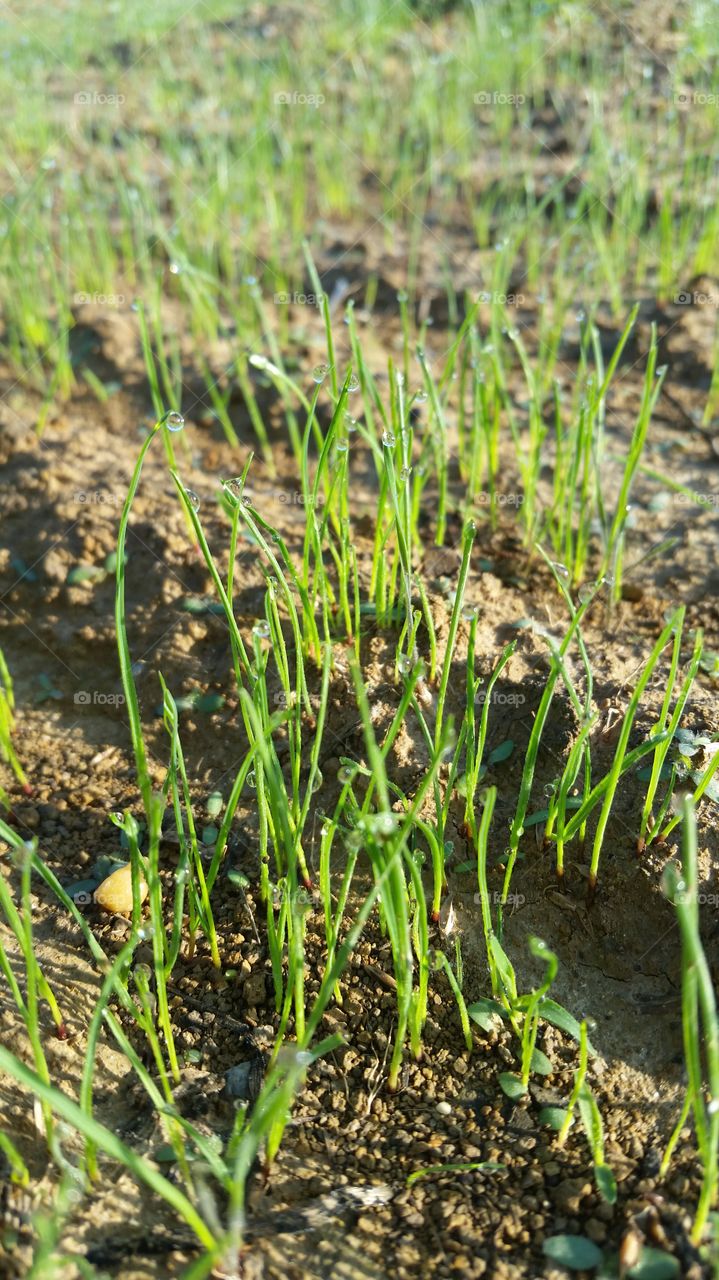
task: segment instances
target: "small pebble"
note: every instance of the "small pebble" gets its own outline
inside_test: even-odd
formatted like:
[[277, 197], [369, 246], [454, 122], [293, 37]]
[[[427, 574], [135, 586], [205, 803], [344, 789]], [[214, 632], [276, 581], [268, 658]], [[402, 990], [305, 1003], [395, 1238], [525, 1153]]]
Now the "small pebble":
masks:
[[436, 1109], [437, 1113], [442, 1116], [449, 1116], [452, 1110], [451, 1106], [447, 1101], [441, 1101], [437, 1104]]
[[[129, 863], [117, 869], [99, 885], [94, 894], [95, 902], [108, 912], [129, 917], [132, 913], [133, 904], [131, 867]], [[141, 878], [139, 887], [141, 903], [147, 898], [148, 887], [145, 881]]]

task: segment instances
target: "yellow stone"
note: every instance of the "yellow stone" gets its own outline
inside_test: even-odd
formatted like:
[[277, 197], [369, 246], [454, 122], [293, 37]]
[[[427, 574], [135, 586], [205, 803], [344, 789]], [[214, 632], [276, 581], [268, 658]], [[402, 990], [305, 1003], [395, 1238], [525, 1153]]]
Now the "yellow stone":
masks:
[[[132, 913], [133, 902], [131, 865], [129, 863], [118, 868], [98, 886], [94, 895], [95, 901], [106, 911], [129, 917]], [[144, 901], [148, 892], [148, 886], [141, 877], [140, 882], [140, 902]]]

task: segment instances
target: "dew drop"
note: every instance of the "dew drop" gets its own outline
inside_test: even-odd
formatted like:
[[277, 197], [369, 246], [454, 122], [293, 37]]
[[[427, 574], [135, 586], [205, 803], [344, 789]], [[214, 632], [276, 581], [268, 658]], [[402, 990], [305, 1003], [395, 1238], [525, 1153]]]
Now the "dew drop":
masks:
[[345, 415], [345, 420], [346, 430], [351, 433], [356, 432], [357, 428], [357, 420], [347, 412]]
[[427, 402], [428, 398], [428, 393], [422, 389], [418, 389], [413, 396], [413, 402], [417, 405], [422, 404]]
[[409, 675], [412, 670], [412, 662], [409, 656], [403, 654], [398, 657], [397, 666], [400, 675], [405, 676]]
[[403, 483], [407, 483], [411, 477], [412, 471], [412, 466], [403, 466], [400, 472], [400, 479]]
[[223, 487], [227, 493], [235, 499], [240, 500], [242, 496], [242, 484], [240, 478], [236, 478], [222, 481]]
[[352, 782], [356, 774], [356, 770], [354, 766], [342, 766], [337, 772], [338, 781], [343, 785]]
[[318, 769], [315, 774], [313, 779], [312, 786], [312, 793], [316, 792], [320, 790], [323, 784], [323, 776], [320, 770]]
[[592, 597], [594, 593], [594, 587], [590, 584], [584, 584], [579, 588], [578, 597], [580, 603], [587, 603]]
[[344, 454], [348, 452], [349, 446], [349, 442], [346, 436], [341, 436], [335, 440], [335, 448], [337, 453]]
[[327, 364], [317, 364], [312, 371], [312, 378], [315, 383], [320, 384], [323, 382], [331, 371], [331, 367]]
[[465, 605], [461, 612], [461, 616], [464, 621], [471, 623], [476, 617], [476, 610], [471, 606]]
[[351, 394], [360, 389], [360, 381], [357, 375], [353, 373], [350, 376], [347, 383], [347, 391]]
[[392, 812], [386, 812], [375, 815], [371, 823], [372, 829], [376, 837], [380, 839], [387, 839], [396, 831], [398, 823], [397, 815]]
[[183, 429], [185, 422], [184, 418], [178, 411], [171, 411], [167, 413], [164, 421], [168, 429], [173, 432], [178, 432]]
[[169, 265], [169, 272], [174, 275], [180, 275], [182, 268], [178, 263], [173, 261]]
[[552, 566], [558, 576], [564, 579], [568, 579], [570, 575], [567, 566], [560, 562], [553, 562]]
[[270, 626], [268, 621], [264, 620], [260, 620], [253, 626], [253, 635], [258, 638], [262, 639], [270, 637]]
[[194, 511], [199, 510], [200, 504], [200, 500], [197, 494], [192, 490], [185, 488], [184, 491], [190, 505]]
[[246, 780], [249, 787], [255, 790], [257, 785], [256, 779], [255, 771], [250, 771], [247, 776]]
[[394, 447], [396, 443], [396, 437], [391, 431], [385, 431], [382, 436], [382, 444], [388, 448]]

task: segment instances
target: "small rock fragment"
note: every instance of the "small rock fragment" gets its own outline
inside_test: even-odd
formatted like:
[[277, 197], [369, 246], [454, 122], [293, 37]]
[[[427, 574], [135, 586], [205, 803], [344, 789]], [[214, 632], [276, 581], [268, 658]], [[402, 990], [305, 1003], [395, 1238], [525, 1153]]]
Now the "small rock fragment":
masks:
[[[133, 902], [131, 865], [129, 863], [118, 868], [99, 885], [94, 894], [96, 903], [109, 912], [129, 917], [132, 913]], [[148, 886], [141, 877], [139, 888], [141, 903], [147, 898]]]

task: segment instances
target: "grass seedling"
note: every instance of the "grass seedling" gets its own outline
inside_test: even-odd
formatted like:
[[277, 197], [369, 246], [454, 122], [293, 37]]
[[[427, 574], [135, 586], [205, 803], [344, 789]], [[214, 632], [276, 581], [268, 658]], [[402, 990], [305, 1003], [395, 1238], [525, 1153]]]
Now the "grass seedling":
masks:
[[[656, 822], [652, 821], [652, 809], [659, 784], [671, 745], [685, 707], [701, 661], [703, 646], [702, 632], [698, 631], [695, 636], [693, 653], [676, 701], [673, 713], [668, 717], [678, 670], [682, 632], [679, 626], [675, 633], [670, 669], [656, 730], [660, 734], [667, 733], [665, 739], [657, 748], [653, 756], [651, 773], [643, 808], [637, 848], [639, 852], [658, 835], [661, 828], [664, 806]], [[673, 779], [666, 798], [671, 799]]]
[[701, 939], [698, 901], [699, 881], [695, 808], [691, 797], [685, 795], [682, 807], [682, 872], [671, 862], [664, 872], [665, 889], [676, 910], [681, 939], [682, 1018], [684, 1051], [688, 1083], [686, 1100], [678, 1124], [671, 1137], [662, 1165], [662, 1173], [666, 1173], [681, 1130], [691, 1109], [702, 1168], [702, 1186], [691, 1236], [696, 1245], [705, 1233], [710, 1211], [715, 1207], [719, 1185], [719, 1027], [713, 981]]
[[[0, 758], [9, 764], [15, 776], [25, 791], [29, 793], [29, 784], [13, 746], [12, 737], [15, 726], [14, 716], [15, 706], [13, 685], [9, 669], [3, 653], [0, 648]], [[6, 792], [0, 786], [0, 801], [6, 808], [10, 808], [10, 802]]]

